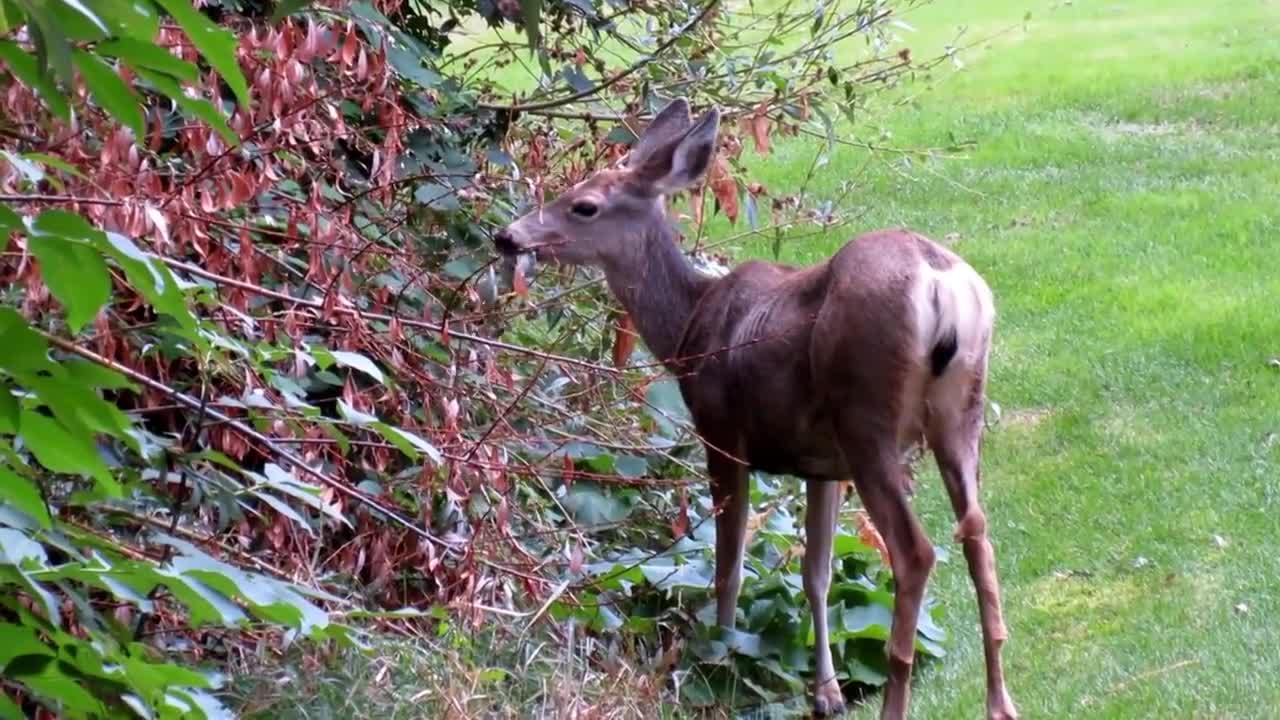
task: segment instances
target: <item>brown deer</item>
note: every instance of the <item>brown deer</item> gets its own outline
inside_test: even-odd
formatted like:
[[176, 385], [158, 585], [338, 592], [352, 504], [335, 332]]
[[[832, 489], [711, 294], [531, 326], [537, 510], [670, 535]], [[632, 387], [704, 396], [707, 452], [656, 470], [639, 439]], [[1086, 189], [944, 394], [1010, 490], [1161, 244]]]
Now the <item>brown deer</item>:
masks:
[[683, 254], [666, 212], [665, 197], [699, 183], [715, 156], [720, 113], [714, 107], [694, 123], [686, 100], [677, 98], [654, 118], [623, 164], [600, 172], [494, 234], [495, 246], [506, 256], [530, 253], [553, 262], [598, 266], [650, 350], [679, 380], [682, 395], [706, 448], [712, 495], [717, 505], [715, 586], [718, 624], [734, 627], [742, 575], [750, 470], [806, 478], [807, 507], [804, 583], [816, 634], [814, 708], [818, 715], [836, 714], [845, 708], [828, 641], [827, 610], [833, 536], [841, 499], [839, 481], [851, 479], [872, 521], [885, 540], [895, 581], [895, 604], [888, 648], [889, 675], [881, 717], [904, 718], [908, 708], [918, 614], [935, 553], [910, 505], [902, 453], [924, 439], [935, 456], [958, 521], [957, 530], [977, 593], [985, 651], [988, 718], [1004, 720], [1018, 715], [1003, 680], [1001, 648], [1006, 638], [995, 564], [979, 493], [986, 371], [994, 321], [993, 297], [982, 278], [956, 254], [911, 231], [886, 229], [858, 236], [825, 262], [804, 269], [748, 260], [718, 279], [697, 271]]

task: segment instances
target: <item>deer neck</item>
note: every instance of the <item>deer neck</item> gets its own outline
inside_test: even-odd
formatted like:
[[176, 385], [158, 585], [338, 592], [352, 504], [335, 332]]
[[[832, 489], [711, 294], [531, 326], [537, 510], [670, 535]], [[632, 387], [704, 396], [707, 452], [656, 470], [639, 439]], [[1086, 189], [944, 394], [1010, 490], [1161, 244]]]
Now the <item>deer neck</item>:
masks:
[[674, 229], [665, 218], [658, 229], [646, 231], [638, 241], [628, 244], [633, 249], [626, 262], [605, 266], [607, 284], [632, 319], [640, 336], [654, 356], [669, 369], [673, 369], [683, 335], [699, 299], [714, 279], [696, 269], [679, 247]]

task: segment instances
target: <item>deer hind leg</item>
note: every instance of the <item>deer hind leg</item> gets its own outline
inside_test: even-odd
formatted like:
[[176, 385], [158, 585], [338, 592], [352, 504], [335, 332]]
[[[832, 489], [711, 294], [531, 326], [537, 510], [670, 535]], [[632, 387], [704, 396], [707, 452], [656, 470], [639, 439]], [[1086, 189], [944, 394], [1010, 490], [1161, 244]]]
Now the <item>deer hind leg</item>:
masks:
[[803, 563], [803, 583], [812, 613], [815, 637], [814, 711], [817, 716], [823, 717], [840, 713], [844, 708], [844, 697], [836, 677], [829, 640], [827, 603], [832, 571], [832, 547], [836, 520], [842, 500], [842, 484], [836, 481], [808, 480], [806, 486], [806, 539]]
[[955, 539], [961, 543], [976, 592], [983, 636], [987, 687], [987, 717], [991, 720], [1015, 720], [1019, 715], [1005, 686], [1001, 655], [1007, 632], [1002, 616], [1001, 601], [994, 552], [988, 537], [986, 516], [979, 502], [980, 472], [980, 450], [983, 424], [986, 358], [984, 352], [975, 365], [953, 368], [935, 383], [929, 394], [930, 414], [928, 437], [957, 519]]
[[935, 560], [935, 552], [918, 520], [911, 509], [905, 490], [902, 465], [894, 433], [879, 433], [860, 426], [867, 418], [851, 416], [842, 422], [842, 445], [859, 495], [872, 521], [885, 540], [895, 581], [895, 604], [888, 648], [890, 672], [880, 717], [885, 720], [901, 720], [907, 716], [918, 617], [926, 584]]
[[749, 494], [747, 469], [738, 462], [708, 448], [709, 470], [713, 503], [719, 510], [716, 520], [715, 583], [718, 625], [732, 629], [736, 623], [737, 601], [741, 586], [745, 543], [746, 525], [749, 513]]

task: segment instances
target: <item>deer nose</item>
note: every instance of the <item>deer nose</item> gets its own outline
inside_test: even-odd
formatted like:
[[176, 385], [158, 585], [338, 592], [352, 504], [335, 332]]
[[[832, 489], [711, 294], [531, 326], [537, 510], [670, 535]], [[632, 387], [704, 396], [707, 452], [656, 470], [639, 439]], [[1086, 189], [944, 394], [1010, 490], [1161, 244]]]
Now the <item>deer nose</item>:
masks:
[[496, 249], [500, 252], [506, 254], [516, 254], [520, 250], [516, 243], [514, 235], [509, 228], [503, 228], [493, 235], [493, 241]]

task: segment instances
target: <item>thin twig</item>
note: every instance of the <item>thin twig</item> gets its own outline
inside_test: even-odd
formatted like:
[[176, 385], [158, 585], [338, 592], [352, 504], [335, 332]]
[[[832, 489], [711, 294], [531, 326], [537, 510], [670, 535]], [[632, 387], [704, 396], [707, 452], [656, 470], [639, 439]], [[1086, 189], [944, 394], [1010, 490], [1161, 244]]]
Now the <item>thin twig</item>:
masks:
[[479, 102], [478, 107], [488, 110], [503, 111], [511, 113], [540, 111], [567, 105], [582, 99], [596, 95], [629, 76], [649, 65], [709, 15], [712, 10], [719, 5], [719, 0], [710, 0], [697, 16], [675, 32], [649, 55], [597, 85], [561, 98], [534, 103], [509, 105], [497, 105]]

